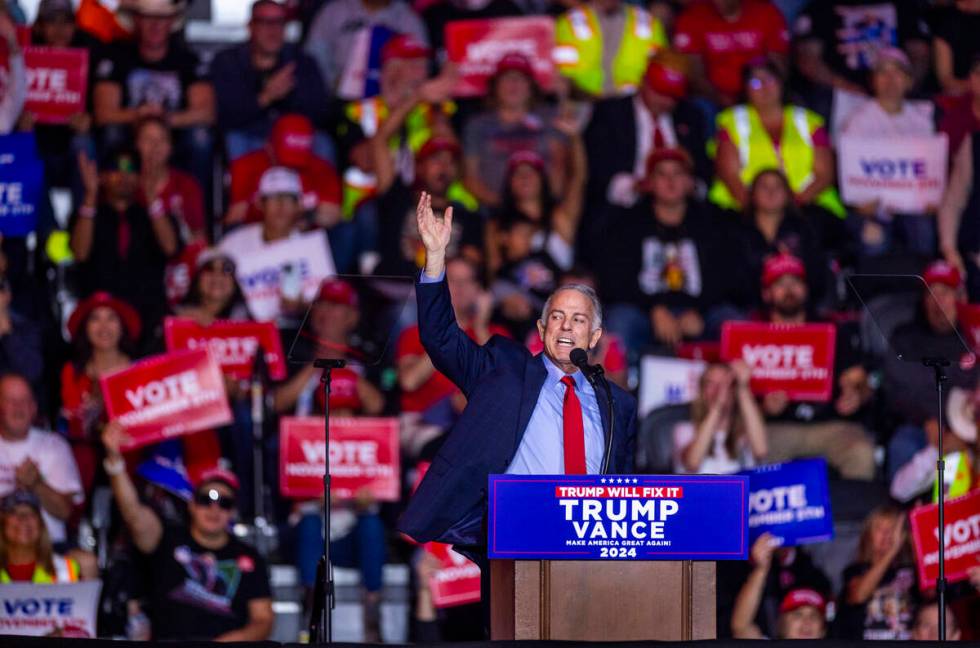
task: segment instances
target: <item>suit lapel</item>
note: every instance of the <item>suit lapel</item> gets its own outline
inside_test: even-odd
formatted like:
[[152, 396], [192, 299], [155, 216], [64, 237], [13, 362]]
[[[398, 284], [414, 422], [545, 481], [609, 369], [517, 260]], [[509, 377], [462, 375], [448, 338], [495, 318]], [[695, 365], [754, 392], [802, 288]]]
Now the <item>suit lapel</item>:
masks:
[[[601, 422], [603, 430], [604, 448], [608, 447], [611, 455], [615, 456], [614, 448], [615, 446], [615, 440], [610, 444], [609, 439], [611, 431], [609, 416], [609, 407], [604, 387], [599, 389], [594, 389]], [[615, 471], [614, 461], [611, 458], [608, 464], [611, 470]], [[615, 401], [613, 403], [614, 410], [613, 414], [615, 415]], [[603, 456], [603, 461], [605, 460], [605, 456]]]
[[528, 359], [525, 368], [523, 383], [523, 390], [516, 433], [513, 448], [515, 453], [520, 444], [534, 409], [537, 403], [539, 394], [547, 376], [547, 371], [539, 354]]

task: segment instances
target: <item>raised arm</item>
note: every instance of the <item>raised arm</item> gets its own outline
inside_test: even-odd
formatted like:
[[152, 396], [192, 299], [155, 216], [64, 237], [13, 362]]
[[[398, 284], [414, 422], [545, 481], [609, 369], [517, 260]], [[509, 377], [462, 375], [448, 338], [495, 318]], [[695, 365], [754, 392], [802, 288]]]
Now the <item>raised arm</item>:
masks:
[[416, 285], [420, 337], [424, 348], [429, 355], [435, 368], [444, 374], [466, 394], [491, 364], [490, 355], [486, 348], [473, 341], [459, 326], [456, 320], [445, 276], [446, 266], [446, 252], [452, 233], [453, 210], [450, 206], [441, 217], [435, 215], [431, 206], [431, 196], [423, 191], [417, 207], [417, 224], [426, 252], [426, 258], [422, 278]]
[[162, 537], [163, 529], [161, 521], [151, 509], [140, 502], [136, 489], [127, 472], [125, 462], [119, 449], [125, 434], [121, 425], [115, 422], [109, 422], [101, 435], [106, 451], [104, 466], [110, 478], [111, 487], [116, 501], [134, 543], [141, 553], [150, 554], [157, 548]]

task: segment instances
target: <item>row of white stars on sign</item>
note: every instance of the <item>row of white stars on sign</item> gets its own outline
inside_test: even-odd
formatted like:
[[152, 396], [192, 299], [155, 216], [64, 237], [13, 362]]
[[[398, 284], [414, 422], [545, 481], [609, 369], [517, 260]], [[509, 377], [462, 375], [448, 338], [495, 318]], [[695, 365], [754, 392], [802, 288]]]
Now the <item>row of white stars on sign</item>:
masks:
[[634, 478], [630, 479], [631, 478], [622, 479], [624, 478], [609, 478], [608, 481], [605, 477], [600, 480], [602, 484], [610, 483], [609, 484], [617, 483], [615, 484], [631, 484], [638, 484], [638, 479]]

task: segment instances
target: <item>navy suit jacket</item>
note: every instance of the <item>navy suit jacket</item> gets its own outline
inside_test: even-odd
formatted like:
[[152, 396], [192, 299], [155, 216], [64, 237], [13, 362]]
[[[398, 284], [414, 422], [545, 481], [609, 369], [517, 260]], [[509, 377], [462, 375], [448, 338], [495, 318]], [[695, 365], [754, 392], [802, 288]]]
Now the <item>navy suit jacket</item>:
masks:
[[[437, 283], [416, 284], [420, 338], [435, 367], [457, 385], [468, 399], [467, 405], [436, 456], [399, 522], [399, 529], [420, 543], [435, 540], [463, 546], [479, 547], [485, 544], [483, 525], [488, 475], [504, 473], [515, 455], [536, 404], [547, 373], [541, 357], [533, 355], [522, 345], [500, 336], [494, 336], [483, 347], [474, 342], [456, 323], [447, 284], [445, 280]], [[615, 421], [609, 469], [615, 473], [630, 473], [633, 466], [636, 430], [636, 400], [616, 385], [612, 385]], [[609, 431], [608, 408], [602, 389], [597, 394], [604, 432]]]

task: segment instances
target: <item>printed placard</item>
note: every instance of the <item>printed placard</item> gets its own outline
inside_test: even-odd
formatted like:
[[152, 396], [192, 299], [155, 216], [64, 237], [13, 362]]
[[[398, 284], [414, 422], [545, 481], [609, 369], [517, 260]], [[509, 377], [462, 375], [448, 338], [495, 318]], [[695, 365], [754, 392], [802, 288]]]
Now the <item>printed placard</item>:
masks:
[[173, 352], [152, 357], [102, 377], [100, 383], [109, 420], [120, 421], [131, 440], [122, 448], [127, 451], [174, 437], [223, 426], [232, 422], [232, 415], [227, 398], [223, 376], [217, 364], [205, 349]]
[[[944, 520], [944, 547], [945, 577], [950, 584], [968, 579], [967, 569], [980, 565], [980, 490], [975, 490], [966, 495], [946, 501]], [[920, 588], [925, 590], [936, 586], [939, 569], [939, 539], [938, 504], [931, 504], [914, 508], [909, 516], [911, 534], [915, 553]]]
[[555, 77], [555, 67], [551, 56], [555, 41], [553, 18], [540, 16], [536, 17], [506, 18], [456, 21], [449, 22], [445, 28], [445, 40], [448, 59], [457, 65], [459, 76], [455, 92], [458, 97], [481, 96], [487, 93], [488, 80], [492, 77], [501, 58], [507, 54], [518, 53], [526, 57], [531, 64], [538, 85], [547, 91], [552, 87]]
[[749, 539], [752, 543], [764, 532], [770, 533], [781, 546], [793, 546], [827, 541], [833, 538], [834, 533], [827, 476], [827, 463], [822, 457], [764, 466], [740, 472], [750, 479], [749, 512]]
[[741, 359], [751, 368], [751, 389], [757, 396], [779, 391], [785, 391], [791, 400], [825, 402], [830, 400], [832, 394], [836, 337], [835, 327], [831, 324], [785, 325], [761, 322], [727, 322], [722, 326], [721, 347], [721, 358], [727, 361]]
[[[331, 492], [340, 499], [350, 499], [362, 488], [369, 487], [375, 499], [382, 501], [397, 501], [399, 497], [400, 458], [398, 442], [399, 426], [398, 419], [365, 417], [353, 418], [330, 417], [330, 458]], [[280, 491], [284, 496], [292, 498], [315, 498], [323, 495], [323, 479], [326, 462], [326, 445], [324, 441], [324, 419], [320, 417], [283, 417], [280, 422]]]
[[840, 137], [838, 156], [839, 182], [843, 201], [851, 206], [876, 202], [889, 211], [903, 213], [921, 213], [939, 207], [946, 184], [948, 140], [944, 133], [931, 136], [888, 138], [862, 138], [846, 135]]
[[99, 598], [102, 583], [98, 580], [61, 584], [8, 583], [0, 586], [0, 635], [44, 636], [57, 632], [63, 637], [84, 638], [97, 638], [96, 624]]
[[564, 475], [554, 476], [491, 475], [489, 479], [489, 523], [488, 554], [490, 558], [537, 560], [734, 560], [747, 558], [748, 478], [743, 476]]
[[284, 380], [287, 374], [281, 340], [278, 331], [272, 322], [256, 322], [219, 320], [204, 328], [189, 318], [167, 317], [164, 323], [164, 332], [167, 349], [173, 351], [203, 349], [209, 350], [225, 374], [237, 379], [246, 380], [252, 377], [256, 353], [260, 347], [263, 351], [270, 378], [274, 380]]

